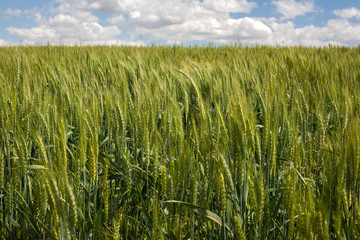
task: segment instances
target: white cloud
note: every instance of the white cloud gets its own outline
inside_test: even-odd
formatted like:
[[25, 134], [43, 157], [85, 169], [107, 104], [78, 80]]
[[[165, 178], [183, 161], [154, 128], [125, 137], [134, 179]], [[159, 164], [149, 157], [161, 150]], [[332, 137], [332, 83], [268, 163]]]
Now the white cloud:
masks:
[[19, 9], [15, 9], [7, 8], [3, 13], [7, 15], [16, 16], [16, 17], [20, 16], [22, 11]]
[[154, 10], [160, 8], [165, 5], [171, 8], [172, 5], [175, 9], [179, 6], [190, 6], [199, 5], [210, 10], [218, 11], [223, 12], [240, 12], [249, 13], [253, 8], [257, 6], [256, 2], [249, 2], [246, 0], [223, 0], [219, 1], [215, 0], [205, 0], [202, 2], [198, 0], [181, 0], [183, 1], [175, 0], [152, 0], [154, 1], [146, 0], [104, 0], [100, 1], [96, 0], [59, 0], [62, 4], [63, 9], [71, 7], [76, 7], [80, 9], [94, 10], [112, 14], [121, 14], [128, 13], [135, 10], [142, 9], [152, 9]]
[[[137, 40], [144, 38], [148, 42], [161, 41], [170, 44], [179, 44], [194, 41], [203, 41], [217, 43], [229, 43], [240, 42], [244, 44], [295, 45], [300, 44], [304, 45], [321, 46], [328, 44], [340, 44], [348, 42], [360, 43], [360, 23], [351, 22], [349, 18], [358, 18], [359, 9], [353, 8], [333, 11], [340, 18], [328, 20], [327, 24], [321, 27], [312, 25], [297, 28], [291, 19], [310, 12], [317, 12], [314, 1], [276, 0], [271, 1], [283, 16], [279, 19], [274, 17], [266, 18], [245, 17], [234, 19], [230, 17], [230, 13], [235, 12], [248, 13], [257, 6], [255, 2], [244, 0], [225, 0], [221, 1], [209, 0], [202, 1], [198, 0], [110, 0], [58, 0], [48, 9], [32, 13], [36, 26], [29, 28], [23, 28], [7, 27], [8, 32], [23, 39], [23, 44], [45, 44], [49, 42], [53, 44], [86, 44], [133, 45], [144, 45], [143, 41]], [[101, 19], [93, 12], [101, 12], [107, 14], [107, 19]]]
[[251, 18], [231, 19], [217, 19], [213, 17], [209, 17], [198, 20], [194, 19], [180, 23], [162, 27], [156, 31], [152, 31], [152, 29], [142, 29], [142, 33], [154, 39], [165, 39], [169, 41], [179, 41], [183, 42], [185, 41], [204, 40], [219, 43], [228, 43], [238, 41], [242, 41], [250, 43], [262, 42], [271, 36], [271, 29], [260, 21]]
[[6, 41], [2, 39], [0, 39], [0, 46], [7, 46], [11, 44]]
[[351, 24], [348, 20], [344, 19], [332, 19], [327, 22], [326, 26], [322, 27], [317, 27], [313, 25], [307, 26], [300, 28], [296, 29], [296, 34], [299, 39], [304, 39], [309, 41], [311, 40], [332, 41], [340, 43], [353, 42], [360, 43], [360, 24]]
[[272, 2], [276, 7], [278, 12], [282, 14], [284, 19], [290, 19], [295, 18], [295, 17], [304, 15], [307, 13], [311, 12], [315, 12], [315, 6], [313, 1], [302, 1], [298, 2], [294, 0], [279, 0], [277, 1], [272, 1]]
[[294, 45], [298, 43], [297, 41], [296, 30], [293, 22], [279, 23], [275, 18], [271, 18], [266, 21], [272, 29], [272, 33], [270, 41], [268, 43], [272, 45], [281, 44], [290, 45]]
[[348, 21], [349, 20], [341, 19], [334, 19], [328, 21], [327, 25], [324, 30], [326, 33], [329, 39], [334, 39], [338, 41], [345, 42], [355, 42], [360, 43], [360, 25], [359, 23], [355, 24]]
[[245, 0], [221, 0], [223, 1], [215, 0], [204, 0], [203, 5], [207, 8], [217, 11], [222, 12], [240, 12], [247, 13], [252, 12], [250, 11], [258, 5], [254, 2], [249, 2]]
[[228, 14], [207, 9], [202, 3], [194, 1], [173, 1], [155, 0], [153, 1], [147, 1], [141, 2], [136, 7], [132, 6], [128, 6], [127, 10], [113, 17], [110, 17], [109, 21], [114, 24], [126, 27], [130, 29], [135, 29], [135, 33], [138, 30], [160, 28], [177, 24], [182, 24], [189, 21], [200, 20], [205, 20], [208, 18], [212, 18], [223, 19], [228, 18]]
[[[256, 7], [256, 3], [250, 2], [243, 0], [237, 1], [233, 0], [221, 1], [206, 0], [202, 2], [189, 0], [179, 1], [169, 0], [171, 1], [157, 0], [152, 1], [141, 1], [138, 6], [136, 4], [123, 7], [121, 13], [110, 17], [109, 20], [112, 24], [127, 28], [130, 33], [135, 36], [144, 35], [154, 39], [163, 39], [169, 42], [203, 40], [217, 42], [233, 42], [240, 38], [248, 39], [252, 41], [267, 36], [271, 30], [261, 22], [246, 18], [234, 20], [230, 18], [229, 12], [249, 12], [252, 8]], [[125, 6], [126, 0], [123, 6]]]
[[333, 11], [334, 14], [342, 18], [346, 18], [347, 19], [351, 18], [355, 18], [360, 20], [360, 10], [354, 7], [350, 8], [349, 8], [338, 10]]
[[[101, 44], [110, 45], [114, 44], [121, 45], [125, 44], [132, 45], [143, 45], [143, 41], [121, 40], [118, 38], [122, 31], [118, 26], [112, 25], [105, 25], [100, 23], [101, 20], [89, 10], [83, 8], [96, 8], [98, 4], [94, 3], [88, 4], [84, 1], [73, 2], [64, 0], [56, 1], [61, 4], [55, 8], [52, 4], [48, 10], [42, 11], [40, 10], [32, 14], [34, 20], [37, 26], [30, 28], [23, 28], [9, 27], [5, 29], [12, 35], [18, 36], [23, 39], [23, 44], [46, 44], [49, 42], [52, 44], [63, 44], [67, 45], [80, 44], [92, 44], [96, 45]], [[41, 12], [50, 13], [50, 17], [45, 17]]]
[[48, 42], [55, 44], [66, 44], [89, 43], [93, 42], [96, 43], [102, 42], [104, 43], [116, 41], [116, 36], [120, 34], [121, 32], [119, 28], [115, 26], [103, 26], [98, 23], [100, 19], [88, 12], [79, 11], [71, 14], [59, 14], [52, 17], [46, 18], [40, 15], [36, 15], [36, 20], [39, 24], [39, 26], [27, 29], [21, 28], [8, 27], [7, 30], [10, 34], [25, 38], [29, 43], [40, 44], [45, 44]]
[[[138, 8], [142, 9], [146, 6], [151, 6], [156, 8], [156, 3], [159, 2], [155, 0], [155, 2], [147, 0], [103, 0], [99, 1], [95, 0], [58, 0], [57, 2], [61, 3], [61, 5], [55, 9], [62, 12], [67, 11], [74, 8], [79, 9], [97, 11], [112, 14], [121, 14], [132, 11]], [[172, 1], [176, 0], [169, 0]]]
[[270, 18], [266, 19], [262, 18], [263, 22], [269, 26], [272, 30], [271, 39], [266, 43], [273, 45], [279, 44], [288, 45], [297, 45], [299, 44], [307, 46], [324, 46], [329, 44], [336, 45], [343, 45], [349, 43], [360, 43], [360, 24], [351, 23], [346, 19], [330, 19], [325, 26], [321, 27], [312, 25], [296, 28], [295, 24], [291, 21], [284, 22], [280, 22], [275, 18]]

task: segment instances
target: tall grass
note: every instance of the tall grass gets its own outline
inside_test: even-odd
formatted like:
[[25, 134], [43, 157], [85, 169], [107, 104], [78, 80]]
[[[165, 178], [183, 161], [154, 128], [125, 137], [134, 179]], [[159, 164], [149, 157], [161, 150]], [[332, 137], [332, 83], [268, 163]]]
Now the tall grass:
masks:
[[360, 239], [359, 181], [360, 177], [360, 48], [332, 47], [325, 48], [285, 47], [145, 47], [7, 47], [0, 50], [0, 238], [9, 239], [277, 239]]

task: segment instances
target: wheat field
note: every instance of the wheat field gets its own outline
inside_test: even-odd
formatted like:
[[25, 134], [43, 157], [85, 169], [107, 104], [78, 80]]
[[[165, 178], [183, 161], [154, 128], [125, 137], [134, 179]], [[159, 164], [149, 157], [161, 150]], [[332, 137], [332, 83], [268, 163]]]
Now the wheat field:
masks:
[[175, 46], [124, 47], [78, 46], [50, 46], [0, 47], [0, 239], [172, 239], [360, 239], [360, 47], [252, 47], [230, 46], [185, 47]]

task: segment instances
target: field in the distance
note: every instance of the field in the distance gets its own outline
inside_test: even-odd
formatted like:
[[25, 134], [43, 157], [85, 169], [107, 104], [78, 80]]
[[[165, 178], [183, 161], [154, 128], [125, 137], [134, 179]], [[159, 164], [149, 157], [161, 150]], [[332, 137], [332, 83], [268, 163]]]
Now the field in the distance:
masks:
[[360, 239], [360, 48], [331, 47], [327, 48], [213, 47], [60, 47], [47, 46], [43, 47], [16, 47], [0, 48], [0, 239], [285, 239]]

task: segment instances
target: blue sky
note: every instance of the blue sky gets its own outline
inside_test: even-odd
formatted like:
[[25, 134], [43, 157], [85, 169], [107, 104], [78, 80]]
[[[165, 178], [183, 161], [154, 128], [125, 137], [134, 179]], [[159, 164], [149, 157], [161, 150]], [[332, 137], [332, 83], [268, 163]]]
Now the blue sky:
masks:
[[109, 45], [136, 45], [163, 44], [227, 44], [239, 43], [244, 44], [291, 45], [323, 46], [328, 44], [339, 45], [360, 45], [360, 0], [273, 0], [269, 1], [257, 0], [108, 0], [60, 0], [48, 1], [42, 0], [24, 1], [14, 0], [10, 1], [0, 0], [0, 45], [35, 45], [54, 44], [72, 45], [76, 44]]

